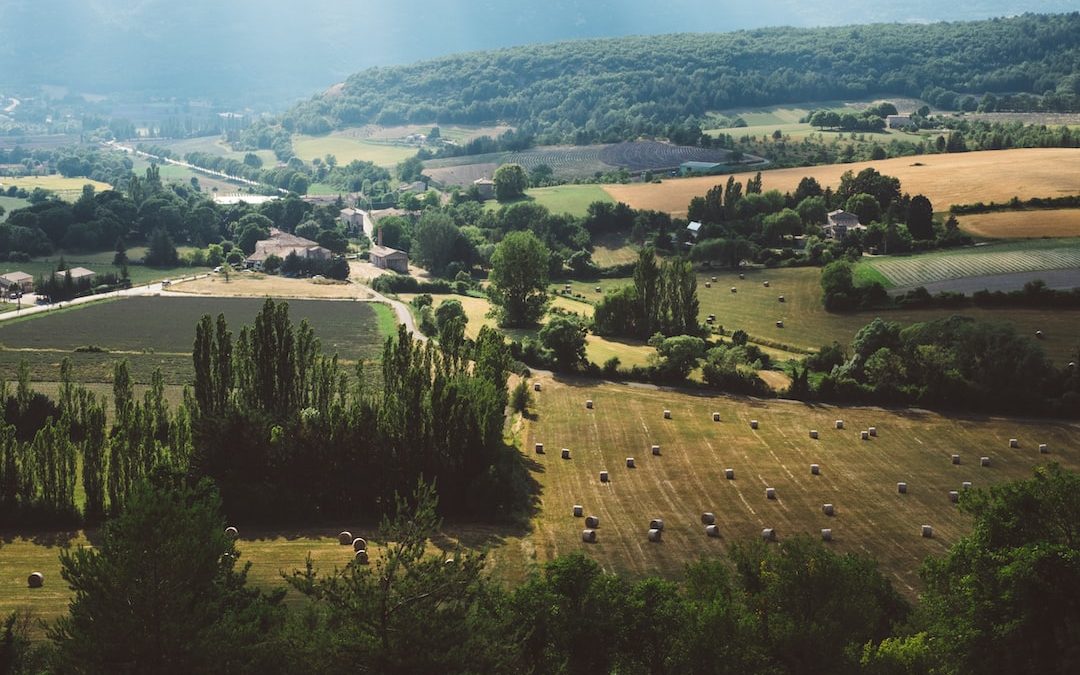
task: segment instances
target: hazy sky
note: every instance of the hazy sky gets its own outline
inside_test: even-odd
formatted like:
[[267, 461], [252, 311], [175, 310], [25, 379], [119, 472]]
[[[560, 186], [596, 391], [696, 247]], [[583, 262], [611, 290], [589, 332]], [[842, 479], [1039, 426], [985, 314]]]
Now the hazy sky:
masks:
[[710, 32], [778, 25], [812, 26], [895, 21], [961, 20], [1022, 13], [1076, 11], [1077, 0], [981, 0], [946, 3], [939, 0], [906, 0], [894, 3], [847, 0], [765, 0], [736, 2], [712, 0], [551, 0], [532, 1], [460, 0], [403, 3], [351, 0], [0, 0], [0, 86], [46, 83], [68, 86], [80, 91], [152, 90], [187, 94], [304, 97], [368, 66], [404, 63], [457, 52], [577, 38], [677, 32]]

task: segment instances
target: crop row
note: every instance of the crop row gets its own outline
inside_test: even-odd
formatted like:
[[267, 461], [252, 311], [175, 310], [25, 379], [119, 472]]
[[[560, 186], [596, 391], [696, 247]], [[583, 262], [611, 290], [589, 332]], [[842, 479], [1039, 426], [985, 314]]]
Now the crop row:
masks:
[[875, 261], [872, 265], [896, 286], [913, 286], [938, 281], [974, 276], [990, 275], [1013, 272], [1025, 272], [1080, 267], [1080, 251], [1071, 248], [943, 256], [933, 256]]

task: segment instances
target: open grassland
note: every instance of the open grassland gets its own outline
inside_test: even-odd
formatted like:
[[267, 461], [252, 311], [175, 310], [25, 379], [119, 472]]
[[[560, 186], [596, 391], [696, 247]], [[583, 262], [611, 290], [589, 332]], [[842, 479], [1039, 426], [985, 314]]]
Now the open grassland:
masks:
[[965, 215], [958, 218], [961, 229], [969, 234], [980, 237], [998, 239], [1056, 237], [1080, 237], [1080, 209], [1055, 209], [1053, 210], [1027, 210]]
[[881, 257], [872, 259], [865, 263], [878, 271], [894, 286], [903, 287], [915, 286], [952, 279], [1010, 273], [1068, 269], [1080, 267], [1080, 239], [1066, 239], [1052, 242], [1035, 240], [934, 252], [910, 257]]
[[[838, 188], [842, 174], [849, 170], [857, 173], [864, 168], [873, 167], [882, 173], [899, 178], [904, 192], [927, 195], [937, 211], [943, 211], [953, 204], [996, 201], [1005, 202], [1015, 196], [1024, 199], [1075, 194], [1080, 181], [1080, 151], [1068, 148], [1039, 148], [906, 157], [866, 162], [762, 171], [763, 190], [794, 191], [802, 177], [813, 176], [824, 187]], [[727, 181], [727, 176], [706, 176], [643, 184], [605, 185], [604, 189], [615, 199], [638, 209], [653, 209], [684, 215], [691, 198], [704, 195], [712, 186]], [[735, 179], [744, 182], [757, 172], [735, 174]]]
[[[582, 217], [586, 215], [588, 206], [594, 202], [601, 202], [612, 203], [614, 199], [599, 185], [587, 184], [585, 185], [565, 185], [530, 189], [526, 191], [526, 197], [522, 201], [530, 201], [546, 207], [550, 212], [557, 214], [568, 213], [575, 216]], [[497, 210], [506, 204], [490, 199], [484, 206], [489, 210]]]
[[293, 146], [295, 155], [308, 162], [316, 158], [323, 158], [328, 154], [334, 155], [341, 166], [354, 160], [367, 161], [380, 166], [392, 167], [417, 153], [416, 146], [396, 145], [385, 141], [379, 142], [358, 138], [346, 132], [336, 132], [323, 136], [314, 136], [298, 135], [293, 137]]
[[5, 212], [0, 217], [0, 222], [5, 221], [11, 212], [18, 209], [24, 208], [30, 205], [30, 202], [26, 200], [13, 197], [0, 196], [0, 208], [3, 208]]
[[58, 174], [47, 176], [31, 176], [10, 178], [6, 177], [0, 180], [0, 186], [6, 189], [12, 186], [24, 189], [30, 192], [36, 188], [40, 188], [54, 192], [63, 199], [73, 201], [80, 196], [84, 185], [93, 185], [96, 191], [110, 190], [112, 186], [106, 183], [85, 178], [67, 178]]
[[170, 150], [182, 159], [187, 154], [193, 152], [201, 152], [209, 154], [243, 161], [244, 157], [250, 152], [262, 160], [264, 168], [274, 167], [278, 162], [275, 154], [270, 150], [240, 151], [233, 150], [229, 144], [223, 141], [219, 135], [210, 136], [172, 141], [167, 141], [157, 144]]
[[[228, 193], [235, 192], [241, 188], [241, 183], [233, 182], [184, 166], [166, 163], [158, 165], [161, 178], [165, 183], [176, 182], [190, 187], [191, 178], [197, 178], [200, 189], [205, 193], [212, 192], [216, 187], [219, 192]], [[151, 164], [145, 157], [133, 156], [133, 171], [141, 176]]]
[[[775, 528], [780, 539], [802, 532], [817, 536], [821, 528], [832, 528], [836, 550], [874, 556], [902, 593], [912, 595], [919, 587], [916, 570], [926, 555], [941, 555], [971, 524], [949, 501], [948, 492], [971, 480], [975, 488], [1030, 476], [1032, 466], [1051, 459], [1073, 469], [1080, 468], [1080, 426], [1052, 421], [945, 417], [928, 412], [815, 406], [794, 402], [691, 395], [626, 386], [545, 380], [543, 392], [536, 392], [536, 418], [527, 423], [522, 446], [540, 465], [535, 474], [542, 487], [542, 505], [531, 536], [539, 560], [583, 550], [608, 569], [636, 576], [655, 573], [676, 576], [687, 561], [720, 554], [728, 544], [756, 539], [766, 527]], [[598, 544], [581, 543], [582, 520], [570, 515], [574, 504], [584, 505], [585, 514], [599, 516]], [[708, 539], [699, 518], [704, 511], [715, 512], [722, 538]], [[664, 519], [664, 543], [650, 544], [646, 536], [651, 518]], [[879, 437], [861, 442], [858, 431], [876, 425]], [[934, 527], [934, 539], [919, 536], [923, 523]], [[546, 455], [531, 455], [535, 442], [545, 443]], [[822, 504], [835, 504], [835, 517], [824, 516]], [[1039, 455], [1037, 443], [1049, 443], [1051, 455]], [[908, 482], [909, 494], [898, 495], [896, 483]], [[611, 483], [600, 484], [599, 471], [610, 471]], [[572, 460], [560, 460], [561, 447], [571, 448]], [[777, 500], [766, 500], [765, 487], [775, 487]], [[820, 464], [821, 476], [810, 475], [810, 463]], [[1020, 449], [1009, 449], [1008, 438], [1019, 438]], [[735, 469], [735, 480], [725, 480], [724, 468]], [[633, 456], [638, 468], [626, 469], [625, 458]], [[959, 467], [949, 462], [953, 452], [962, 455]], [[844, 419], [845, 430], [834, 430], [834, 419]], [[980, 467], [980, 456], [990, 456], [991, 467]], [[649, 454], [653, 443], [661, 446], [660, 457]], [[820, 440], [809, 439], [810, 429], [820, 430]], [[595, 410], [585, 410], [585, 398], [595, 401]], [[759, 430], [751, 430], [749, 420], [760, 420]], [[714, 410], [721, 413], [721, 423], [711, 421]], [[661, 417], [664, 409], [671, 410], [672, 420]]]

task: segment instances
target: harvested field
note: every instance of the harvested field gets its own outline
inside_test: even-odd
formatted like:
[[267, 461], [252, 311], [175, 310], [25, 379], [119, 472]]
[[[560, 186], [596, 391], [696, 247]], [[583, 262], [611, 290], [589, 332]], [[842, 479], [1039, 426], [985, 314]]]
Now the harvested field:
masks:
[[473, 182], [482, 178], [492, 178], [499, 164], [491, 162], [484, 163], [457, 165], [438, 168], [425, 168], [423, 173], [434, 181], [444, 185], [472, 186]]
[[997, 239], [1053, 237], [1080, 237], [1080, 209], [1057, 209], [1055, 210], [1030, 210], [964, 215], [958, 218], [961, 229], [969, 234], [980, 237]]
[[68, 178], [58, 175], [45, 176], [5, 177], [0, 180], [0, 185], [5, 189], [15, 186], [31, 192], [36, 188], [40, 188], [54, 192], [61, 198], [67, 201], [73, 201], [82, 195], [83, 185], [93, 185], [96, 191], [110, 190], [112, 186], [106, 183], [85, 178]]
[[228, 282], [222, 274], [208, 276], [196, 280], [173, 284], [169, 289], [169, 293], [180, 293], [200, 295], [229, 296], [255, 298], [267, 297], [282, 298], [342, 299], [369, 298], [370, 294], [356, 284], [317, 282], [310, 279], [293, 279], [271, 275], [259, 275], [247, 273], [230, 274]]
[[[1012, 198], [1052, 197], [1075, 194], [1080, 181], [1080, 150], [1066, 148], [1040, 148], [904, 157], [878, 161], [762, 171], [763, 190], [793, 191], [803, 177], [812, 176], [824, 187], [837, 188], [842, 174], [849, 170], [857, 173], [864, 168], [872, 167], [885, 174], [900, 178], [903, 192], [927, 195], [937, 211], [945, 211], [951, 204], [998, 201], [1005, 202]], [[660, 184], [605, 185], [605, 189], [616, 199], [639, 209], [654, 209], [684, 216], [691, 198], [704, 195], [715, 184], [726, 181], [726, 177], [710, 176], [664, 181]], [[757, 172], [735, 174], [735, 179], [744, 182]]]
[[333, 154], [341, 166], [355, 160], [368, 161], [380, 166], [391, 167], [417, 153], [417, 147], [413, 145], [394, 144], [389, 142], [367, 140], [356, 137], [345, 132], [336, 132], [323, 136], [294, 135], [293, 140], [294, 154], [307, 162], [317, 158], [323, 158], [328, 154]]
[[1034, 272], [1080, 268], [1080, 240], [1063, 240], [1059, 242], [1047, 242], [1035, 241], [957, 249], [907, 257], [882, 257], [871, 259], [866, 263], [878, 271], [894, 286], [908, 287], [955, 279], [1021, 272]]

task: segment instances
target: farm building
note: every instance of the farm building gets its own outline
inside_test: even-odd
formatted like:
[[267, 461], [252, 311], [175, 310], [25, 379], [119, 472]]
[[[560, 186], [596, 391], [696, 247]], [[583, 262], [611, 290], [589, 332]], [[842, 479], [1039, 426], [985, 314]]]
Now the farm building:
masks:
[[392, 270], [404, 274], [408, 274], [408, 255], [403, 251], [380, 245], [376, 245], [371, 248], [369, 253], [370, 261], [376, 268]]
[[698, 161], [688, 161], [680, 164], [679, 170], [680, 175], [697, 174], [706, 174], [715, 173], [723, 170], [725, 165], [721, 163], [706, 162]]
[[254, 253], [246, 258], [244, 262], [246, 267], [261, 270], [267, 258], [273, 255], [283, 260], [289, 255], [295, 253], [299, 258], [325, 260], [330, 258], [332, 252], [313, 241], [272, 228], [270, 238], [256, 242], [256, 247]]
[[864, 230], [867, 228], [860, 223], [857, 215], [852, 213], [841, 210], [836, 210], [828, 213], [828, 221], [822, 228], [824, 235], [829, 238], [836, 240], [842, 240], [850, 230]]
[[495, 185], [494, 181], [486, 177], [474, 180], [473, 185], [477, 188], [480, 199], [483, 200], [493, 199], [495, 196]]
[[697, 221], [692, 221], [687, 225], [686, 229], [690, 237], [695, 240], [698, 238], [700, 230], [702, 224]]
[[367, 233], [367, 229], [365, 222], [367, 215], [364, 210], [349, 207], [340, 210], [339, 215], [340, 220], [345, 224], [347, 230], [350, 234]]
[[34, 279], [32, 275], [20, 271], [16, 271], [2, 275], [0, 275], [0, 288], [5, 293], [13, 292], [30, 293], [33, 289]]
[[913, 125], [910, 115], [904, 114], [898, 114], [896, 115], [888, 115], [886, 118], [886, 127], [892, 129], [903, 129]]
[[59, 279], [64, 279], [69, 273], [73, 282], [77, 282], [84, 281], [88, 282], [92, 281], [96, 273], [84, 267], [76, 267], [67, 270], [57, 271], [54, 276]]

